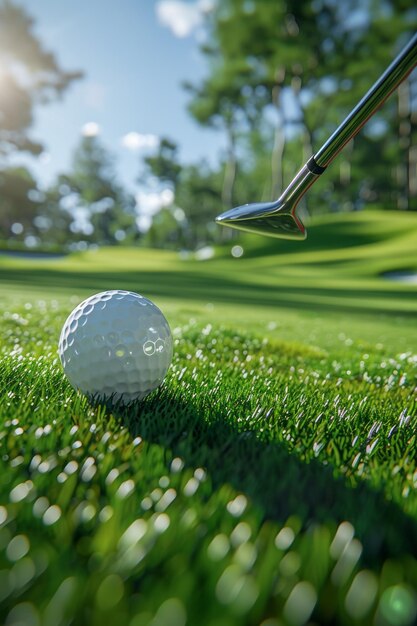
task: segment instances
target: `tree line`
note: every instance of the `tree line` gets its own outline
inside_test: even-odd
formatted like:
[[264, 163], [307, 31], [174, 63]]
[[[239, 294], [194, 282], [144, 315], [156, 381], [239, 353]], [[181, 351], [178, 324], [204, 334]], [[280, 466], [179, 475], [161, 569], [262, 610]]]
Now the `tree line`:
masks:
[[[307, 0], [301, 3], [296, 0], [223, 0], [205, 15], [205, 40], [199, 46], [207, 71], [199, 84], [183, 83], [189, 97], [188, 112], [201, 126], [223, 134], [226, 148], [216, 164], [180, 162], [180, 148], [171, 137], [161, 137], [158, 147], [138, 164], [138, 184], [143, 188], [171, 189], [173, 200], [154, 215], [147, 233], [139, 230], [137, 201], [117, 180], [115, 157], [106, 149], [99, 136], [83, 136], [74, 153], [70, 171], [59, 174], [53, 184], [45, 191], [26, 167], [13, 165], [17, 154], [41, 155], [44, 147], [30, 136], [35, 106], [62, 97], [71, 84], [83, 77], [82, 71], [65, 71], [34, 33], [32, 17], [11, 0], [0, 1], [0, 241], [9, 243], [54, 246], [147, 244], [191, 249], [229, 236], [213, 222], [215, 215], [235, 205], [276, 198], [309, 156], [313, 154], [378, 77], [417, 28], [417, 12], [411, 0]], [[371, 207], [382, 209], [417, 210], [417, 75], [414, 71], [350, 144], [306, 196], [303, 209], [311, 213], [356, 210]]]

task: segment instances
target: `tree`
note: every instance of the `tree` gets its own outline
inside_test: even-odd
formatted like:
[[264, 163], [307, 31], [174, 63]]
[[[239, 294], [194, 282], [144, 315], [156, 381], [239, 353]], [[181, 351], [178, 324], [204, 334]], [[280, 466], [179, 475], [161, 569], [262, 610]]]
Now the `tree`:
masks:
[[96, 136], [84, 136], [74, 154], [72, 172], [59, 176], [59, 185], [66, 190], [64, 202], [74, 210], [81, 211], [90, 225], [87, 234], [91, 240], [101, 244], [117, 244], [123, 241], [133, 241], [137, 236], [137, 231], [135, 219], [135, 202], [133, 197], [123, 189], [117, 180], [114, 167], [114, 159]]
[[[229, 149], [228, 169], [235, 173], [239, 138], [249, 132], [269, 132], [273, 137], [271, 148], [271, 184], [270, 193], [275, 196], [283, 189], [283, 174], [281, 163], [285, 147], [287, 128], [293, 124], [304, 124], [301, 94], [301, 86], [312, 81], [312, 69], [319, 65], [321, 54], [317, 43], [319, 34], [315, 28], [314, 13], [310, 3], [284, 2], [247, 2], [243, 0], [227, 0], [218, 5], [209, 18], [208, 25], [209, 41], [201, 49], [208, 62], [209, 74], [200, 86], [188, 87], [194, 95], [189, 107], [192, 114], [200, 123], [225, 128]], [[230, 205], [233, 194], [231, 188], [234, 178], [226, 172], [225, 180], [229, 180], [227, 200]], [[291, 112], [285, 105], [285, 96], [289, 91], [293, 92], [293, 106]], [[299, 22], [303, 22], [304, 32], [300, 31]]]
[[[25, 151], [36, 156], [44, 150], [42, 144], [30, 136], [34, 107], [38, 103], [44, 104], [61, 96], [71, 83], [83, 75], [79, 72], [69, 72], [62, 69], [51, 52], [47, 51], [34, 32], [34, 21], [26, 14], [25, 10], [9, 0], [0, 0], [0, 233], [2, 237], [23, 239], [28, 235], [43, 235], [48, 231], [49, 217], [42, 220], [42, 195], [34, 178], [27, 168], [8, 165], [9, 156]], [[45, 206], [44, 210], [51, 212], [51, 206]]]
[[186, 222], [183, 229], [186, 247], [193, 249], [199, 246], [216, 241], [222, 234], [214, 222], [214, 217], [218, 215], [221, 204], [222, 186], [222, 166], [218, 169], [214, 169], [204, 162], [184, 167], [175, 194], [175, 205], [184, 211]]
[[144, 160], [146, 167], [145, 177], [139, 178], [139, 182], [145, 181], [149, 174], [159, 180], [162, 185], [169, 185], [174, 188], [178, 181], [182, 167], [178, 158], [178, 145], [173, 141], [166, 137], [162, 137], [159, 142], [158, 148], [155, 154], [146, 156]]
[[225, 133], [227, 146], [226, 151], [225, 173], [223, 179], [221, 199], [224, 209], [230, 208], [233, 203], [233, 192], [237, 169], [237, 143], [239, 131], [239, 126], [236, 112], [242, 98], [239, 88], [230, 83], [227, 71], [223, 73], [219, 67], [218, 71], [206, 80], [198, 87], [186, 83], [185, 87], [192, 94], [193, 99], [189, 106], [189, 111], [201, 125], [221, 130]]
[[0, 170], [0, 237], [6, 239], [11, 237], [21, 239], [31, 232], [33, 221], [37, 214], [38, 206], [34, 196], [37, 190], [37, 184], [34, 178], [28, 169], [24, 167], [11, 167], [7, 169]]
[[33, 109], [35, 104], [40, 103], [44, 104], [62, 95], [72, 82], [80, 78], [83, 74], [78, 71], [65, 71], [59, 65], [54, 55], [45, 49], [34, 32], [34, 21], [25, 11], [10, 0], [0, 0], [0, 154], [6, 155], [16, 151], [25, 151], [38, 155], [43, 148], [41, 143], [32, 139], [29, 135], [29, 130], [33, 120]]
[[[207, 21], [207, 40], [201, 49], [207, 61], [208, 75], [200, 85], [188, 87], [193, 97], [190, 106], [191, 113], [202, 124], [223, 128], [229, 145], [228, 169], [234, 172], [230, 179], [233, 189], [238, 181], [236, 173], [250, 157], [247, 152], [249, 136], [257, 144], [262, 139], [271, 151], [271, 182], [267, 196], [275, 198], [289, 181], [284, 168], [288, 146], [300, 145], [297, 168], [290, 173], [289, 180], [300, 166], [329, 135], [370, 86], [371, 82], [384, 70], [398, 49], [411, 35], [417, 24], [417, 15], [410, 0], [371, 1], [365, 5], [361, 0], [331, 0], [298, 2], [294, 0], [267, 1], [225, 0], [215, 6]], [[364, 200], [369, 188], [379, 201], [391, 199], [393, 189], [401, 178], [406, 180], [410, 191], [410, 172], [415, 153], [412, 148], [416, 115], [412, 113], [417, 101], [405, 87], [397, 92], [401, 98], [402, 121], [390, 102], [362, 135], [355, 140], [355, 151], [345, 151], [339, 159], [339, 172], [334, 166], [326, 176], [329, 185], [333, 187], [336, 204], [346, 206], [349, 198], [356, 194]], [[384, 143], [383, 160], [394, 173], [397, 181], [389, 180], [390, 192], [382, 196], [377, 188], [378, 173], [373, 171], [374, 158], [368, 164], [369, 150], [362, 148], [366, 138], [373, 142], [374, 152]], [[359, 163], [367, 167], [368, 179], [364, 187], [359, 176]], [[375, 132], [377, 121], [384, 123], [382, 137]], [[229, 189], [228, 200], [235, 204], [234, 191]], [[400, 130], [398, 140], [392, 139], [395, 126]], [[388, 148], [394, 142], [403, 153]], [[261, 192], [267, 187], [265, 182], [259, 182]], [[323, 192], [320, 184], [313, 193]]]
[[178, 146], [170, 139], [163, 137], [155, 154], [144, 158], [145, 170], [139, 178], [139, 182], [154, 190], [162, 191], [168, 187], [173, 193], [173, 200], [171, 206], [163, 207], [154, 215], [151, 227], [145, 239], [153, 245], [160, 246], [164, 245], [191, 248], [214, 241], [219, 234], [219, 230], [214, 223], [214, 218], [219, 212], [221, 205], [222, 181], [221, 183], [223, 163], [218, 170], [210, 168], [206, 162], [187, 165], [181, 163], [178, 156]]
[[[328, 77], [318, 93], [318, 97], [309, 101], [307, 115], [316, 126], [315, 143], [318, 147], [351, 110], [412, 36], [417, 26], [415, 3], [410, 0], [387, 1], [372, 0], [366, 8], [361, 0], [345, 0], [338, 3], [336, 32], [327, 40], [328, 52], [326, 66]], [[416, 201], [417, 190], [413, 190], [408, 174], [412, 174], [413, 146], [416, 138], [416, 128], [415, 124], [417, 101], [412, 95], [416, 78], [414, 73], [405, 81], [355, 138], [350, 146], [342, 152], [334, 166], [329, 171], [338, 205], [357, 208], [369, 203], [377, 203], [390, 209], [411, 207]], [[313, 187], [311, 196], [318, 191]]]
[[61, 204], [67, 190], [58, 184], [54, 184], [45, 191], [39, 192], [39, 201], [37, 213], [33, 221], [34, 232], [41, 243], [47, 246], [61, 246], [65, 247], [70, 243], [76, 239], [71, 227], [74, 222], [74, 218], [69, 211]]

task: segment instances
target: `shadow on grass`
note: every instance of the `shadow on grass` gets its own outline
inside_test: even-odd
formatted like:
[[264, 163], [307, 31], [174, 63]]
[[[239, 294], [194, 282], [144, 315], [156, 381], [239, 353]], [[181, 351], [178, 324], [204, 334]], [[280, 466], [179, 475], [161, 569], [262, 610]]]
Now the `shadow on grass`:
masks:
[[397, 504], [387, 501], [382, 492], [372, 489], [364, 481], [354, 488], [348, 486], [343, 478], [336, 478], [331, 467], [314, 460], [308, 463], [301, 461], [281, 443], [261, 441], [255, 431], [239, 432], [224, 420], [222, 416], [210, 410], [210, 424], [203, 415], [203, 410], [179, 399], [163, 390], [144, 402], [125, 408], [120, 408], [113, 412], [128, 429], [132, 437], [141, 436], [145, 441], [163, 446], [167, 453], [167, 461], [179, 455], [190, 468], [201, 466], [207, 469], [215, 491], [224, 484], [230, 484], [238, 491], [247, 495], [257, 506], [263, 518], [284, 523], [292, 515], [298, 516], [306, 528], [315, 523], [350, 521], [355, 526], [356, 536], [364, 543], [363, 562], [368, 565], [380, 564], [388, 558], [417, 552], [417, 523], [400, 509]]
[[146, 296], [242, 305], [265, 306], [316, 311], [352, 312], [373, 314], [378, 313], [391, 315], [416, 316], [412, 306], [407, 310], [398, 309], [397, 303], [406, 297], [408, 302], [417, 302], [417, 295], [412, 292], [401, 293], [395, 290], [382, 289], [336, 288], [302, 284], [298, 285], [274, 284], [266, 285], [248, 281], [243, 283], [238, 272], [236, 280], [221, 273], [214, 273], [182, 270], [178, 271], [141, 271], [100, 273], [100, 272], [80, 272], [58, 271], [53, 269], [3, 268], [0, 278], [0, 283], [54, 289], [101, 291], [109, 289], [125, 289], [139, 292]]
[[246, 256], [253, 257], [280, 254], [291, 254], [299, 252], [313, 252], [332, 249], [332, 250], [358, 247], [378, 243], [393, 236], [403, 234], [405, 230], [404, 225], [382, 233], [374, 228], [373, 221], [356, 223], [343, 220], [342, 215], [340, 221], [310, 225], [307, 221], [306, 226], [308, 235], [306, 240], [302, 242], [302, 246], [294, 245], [293, 241], [262, 237], [244, 237], [242, 243]]

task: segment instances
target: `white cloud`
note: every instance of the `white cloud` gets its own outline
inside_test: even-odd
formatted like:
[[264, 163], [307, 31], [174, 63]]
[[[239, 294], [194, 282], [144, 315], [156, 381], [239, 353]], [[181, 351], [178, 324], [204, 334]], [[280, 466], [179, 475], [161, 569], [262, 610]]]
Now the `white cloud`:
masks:
[[174, 194], [172, 190], [167, 187], [165, 190], [149, 192], [139, 191], [135, 197], [139, 214], [154, 215], [162, 208], [171, 204], [172, 204], [174, 198]]
[[160, 0], [156, 6], [157, 16], [161, 24], [169, 28], [177, 38], [185, 38], [194, 32], [202, 23], [204, 13], [211, 11], [214, 8], [215, 0], [198, 0], [192, 4], [181, 0]]
[[138, 151], [144, 149], [153, 149], [159, 146], [159, 139], [157, 135], [151, 134], [143, 134], [133, 131], [126, 133], [122, 138], [121, 141], [122, 146], [132, 151]]
[[100, 132], [100, 126], [95, 122], [86, 122], [82, 127], [81, 131], [83, 136], [88, 137], [92, 137], [97, 136]]
[[172, 190], [168, 188], [159, 191], [149, 192], [139, 191], [135, 197], [136, 199], [138, 216], [136, 220], [139, 230], [146, 232], [152, 224], [152, 219], [162, 208], [172, 205], [174, 198], [174, 194]]

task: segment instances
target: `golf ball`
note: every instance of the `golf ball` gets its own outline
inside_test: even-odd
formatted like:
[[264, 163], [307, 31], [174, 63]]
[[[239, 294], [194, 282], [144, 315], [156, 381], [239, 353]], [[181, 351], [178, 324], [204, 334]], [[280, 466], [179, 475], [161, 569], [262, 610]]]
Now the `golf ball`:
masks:
[[144, 398], [162, 382], [171, 363], [173, 348], [172, 335], [167, 321], [158, 307], [145, 297], [133, 292], [118, 290], [113, 290], [96, 294], [80, 303], [71, 313], [64, 324], [60, 335], [58, 352], [65, 373], [73, 387], [89, 396], [127, 403], [133, 400]]

